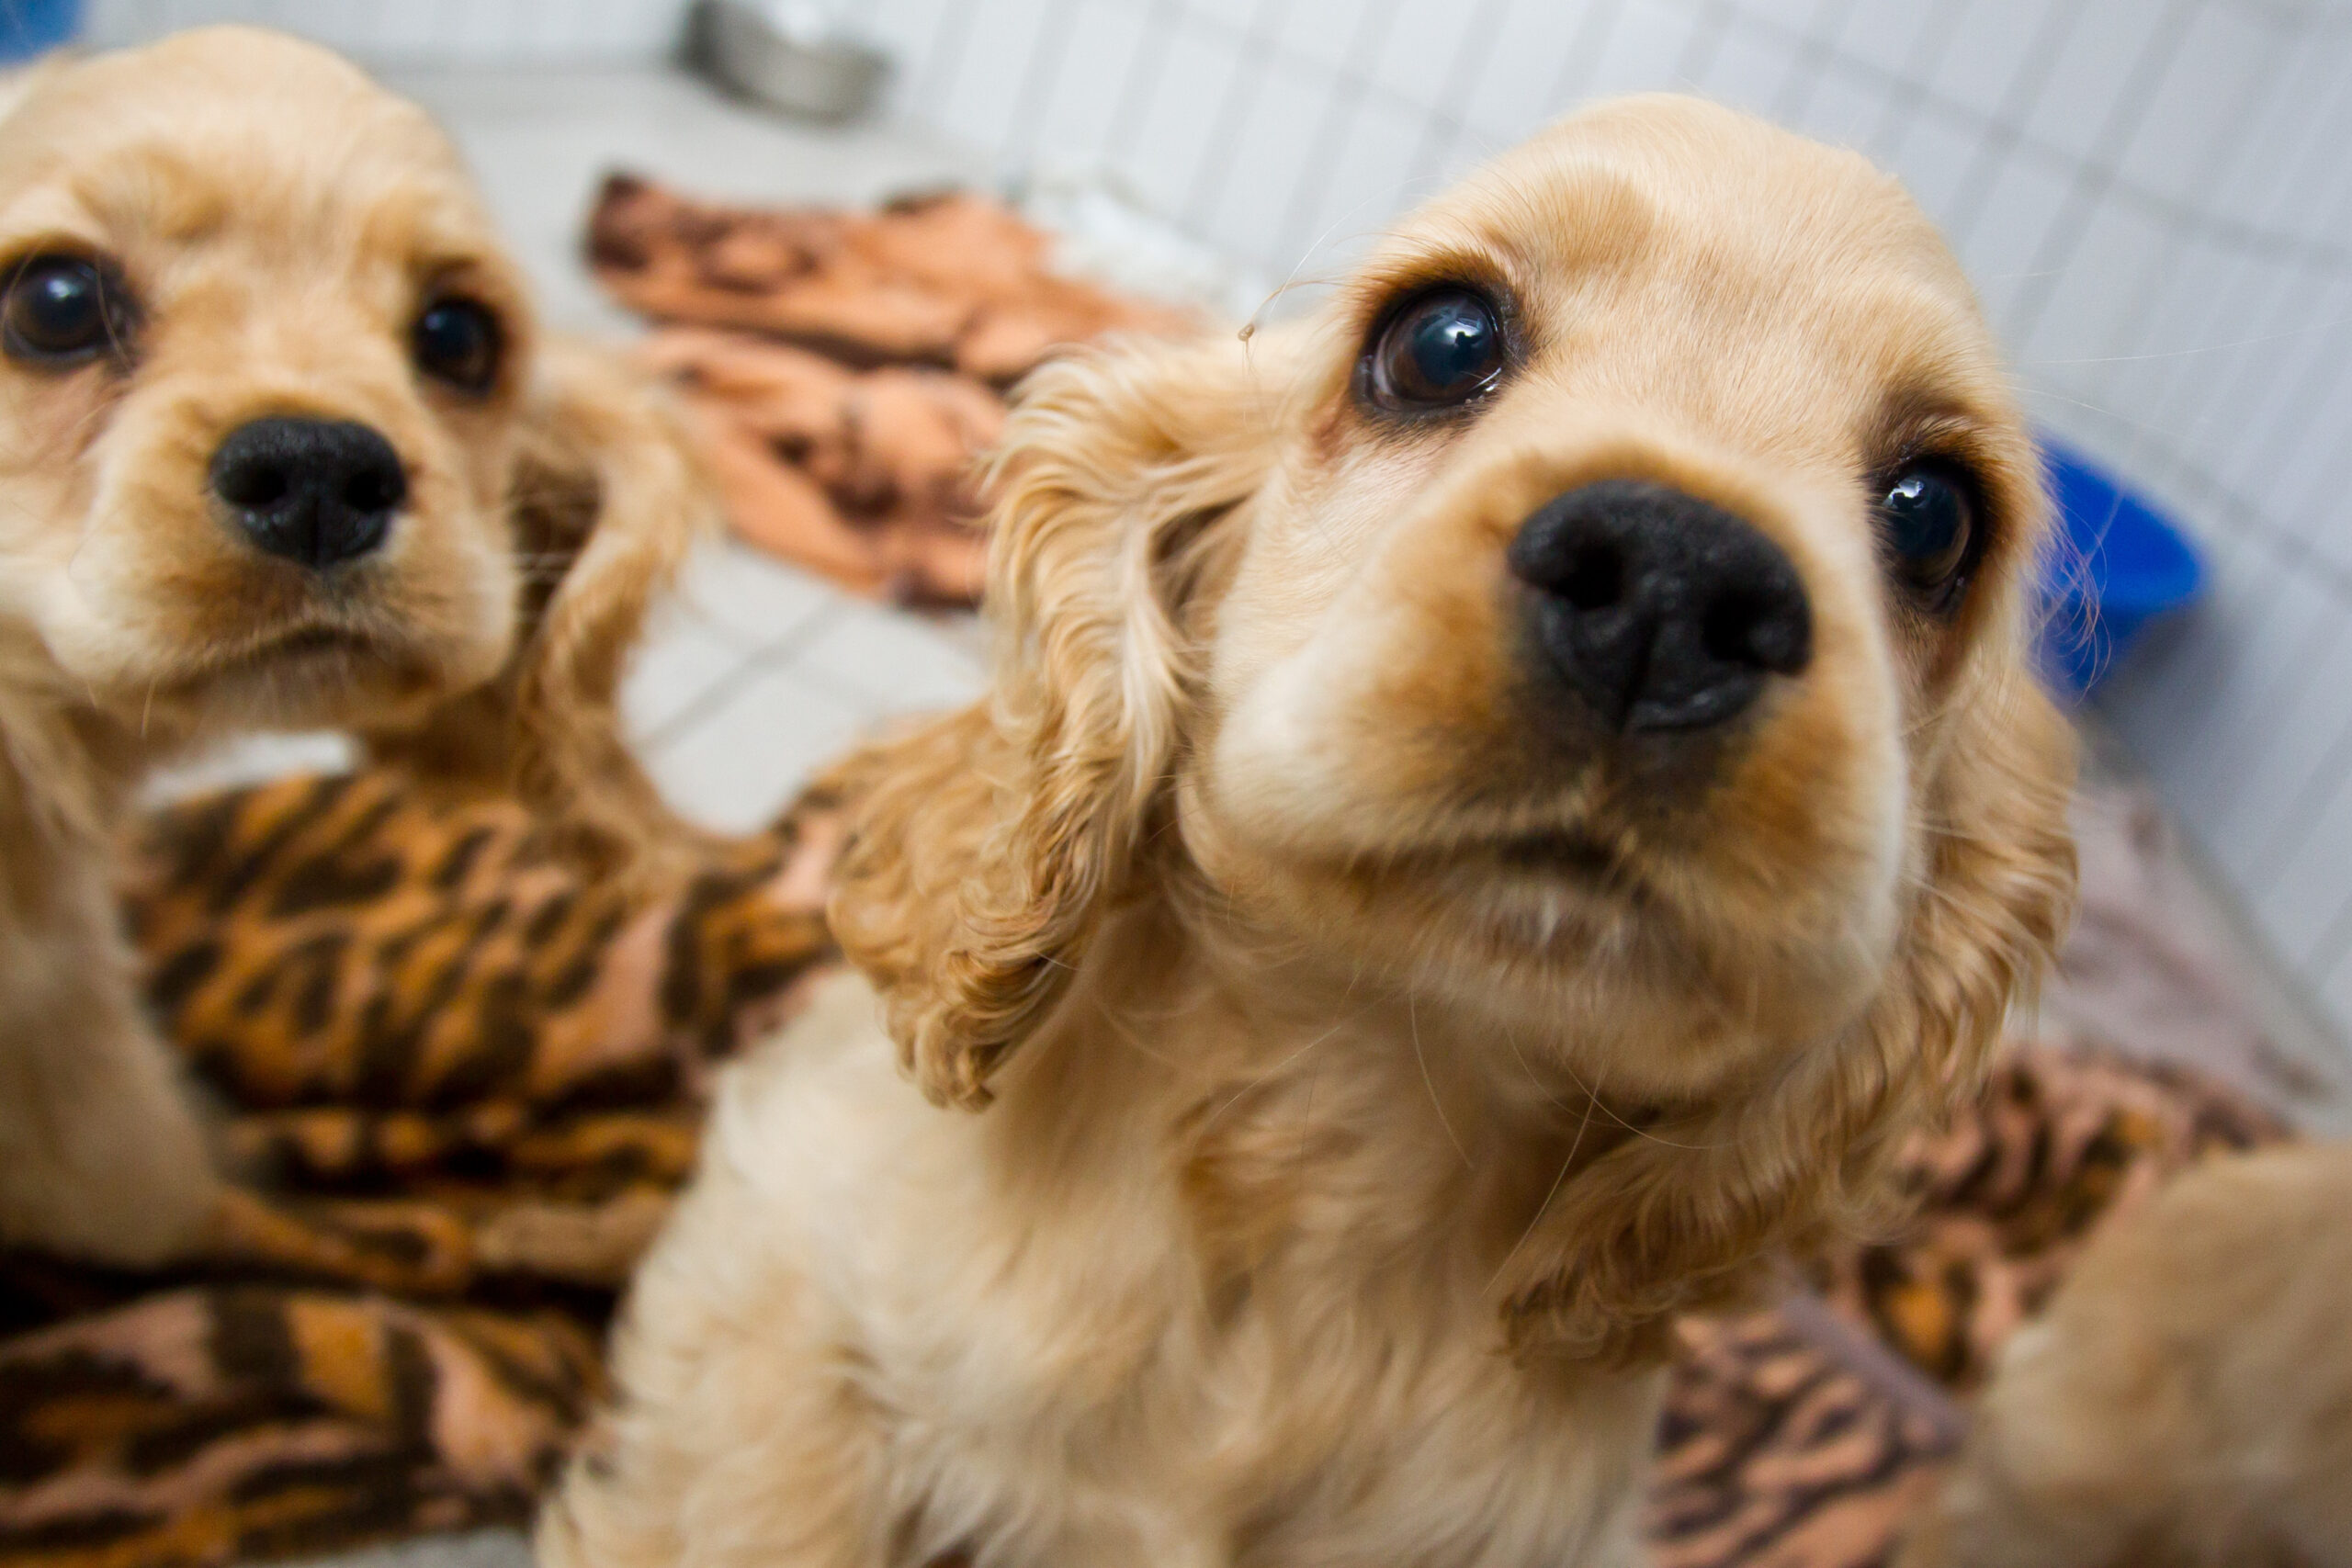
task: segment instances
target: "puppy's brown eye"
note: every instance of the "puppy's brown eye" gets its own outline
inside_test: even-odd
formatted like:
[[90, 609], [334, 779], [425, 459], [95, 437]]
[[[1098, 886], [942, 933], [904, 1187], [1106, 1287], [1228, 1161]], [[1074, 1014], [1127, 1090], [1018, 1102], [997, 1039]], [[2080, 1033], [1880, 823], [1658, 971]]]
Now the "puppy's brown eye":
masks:
[[1489, 389], [1499, 379], [1504, 361], [1504, 335], [1494, 307], [1480, 294], [1466, 288], [1451, 287], [1432, 290], [1413, 299], [1390, 317], [1369, 351], [1369, 388], [1374, 399], [1392, 407], [1424, 410], [1462, 405]]
[[418, 317], [413, 332], [413, 351], [416, 364], [425, 374], [464, 391], [486, 392], [498, 378], [504, 337], [497, 316], [487, 307], [472, 299], [452, 297], [433, 301]]
[[70, 368], [107, 352], [127, 350], [130, 322], [127, 292], [103, 264], [87, 257], [66, 254], [32, 256], [17, 266], [0, 303], [0, 345], [12, 359], [47, 368]]
[[1941, 606], [1956, 588], [1973, 557], [1976, 531], [1974, 505], [1964, 479], [1942, 462], [1917, 462], [1895, 472], [1881, 498], [1878, 506], [1883, 539], [1902, 579]]

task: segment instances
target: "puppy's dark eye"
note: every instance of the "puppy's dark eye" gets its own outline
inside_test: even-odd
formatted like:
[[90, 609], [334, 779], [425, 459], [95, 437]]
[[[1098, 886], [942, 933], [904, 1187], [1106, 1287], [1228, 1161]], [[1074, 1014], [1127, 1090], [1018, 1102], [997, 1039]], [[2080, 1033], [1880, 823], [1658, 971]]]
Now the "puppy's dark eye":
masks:
[[1478, 293], [1460, 287], [1430, 290], [1408, 303], [1389, 319], [1369, 352], [1370, 389], [1376, 399], [1392, 406], [1408, 409], [1437, 409], [1463, 404], [1490, 389], [1500, 377], [1504, 356], [1503, 333], [1494, 307]]
[[104, 265], [89, 257], [48, 254], [28, 258], [16, 266], [0, 304], [0, 346], [14, 360], [48, 368], [75, 366], [107, 352], [127, 348], [130, 321], [128, 295]]
[[427, 375], [460, 389], [471, 392], [488, 391], [498, 377], [503, 347], [503, 332], [497, 317], [487, 306], [465, 298], [447, 297], [430, 303], [418, 318], [413, 331], [413, 352], [417, 366]]
[[1938, 604], [1947, 601], [1972, 558], [1976, 529], [1975, 508], [1964, 479], [1942, 462], [1920, 462], [1896, 471], [1878, 502], [1882, 533], [1901, 578]]

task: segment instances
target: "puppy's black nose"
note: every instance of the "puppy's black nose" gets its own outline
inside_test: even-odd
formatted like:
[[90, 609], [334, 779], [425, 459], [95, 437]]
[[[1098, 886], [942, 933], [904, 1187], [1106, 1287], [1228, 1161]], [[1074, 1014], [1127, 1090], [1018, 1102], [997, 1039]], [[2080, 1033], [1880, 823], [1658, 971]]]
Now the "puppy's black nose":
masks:
[[1773, 542], [1730, 512], [1659, 483], [1611, 479], [1555, 497], [1524, 521], [1507, 555], [1510, 570], [1532, 589], [1531, 630], [1548, 664], [1610, 728], [1623, 731], [1694, 729], [1722, 724], [1746, 708], [1761, 690], [1767, 673], [1795, 674], [1805, 668], [1811, 654], [1809, 603], [1793, 563]]
[[252, 421], [231, 433], [217, 448], [210, 464], [210, 484], [253, 544], [267, 552], [320, 570], [364, 555], [381, 545], [394, 513], [407, 494], [405, 473], [398, 455], [385, 437], [369, 426], [353, 422], [273, 417]]

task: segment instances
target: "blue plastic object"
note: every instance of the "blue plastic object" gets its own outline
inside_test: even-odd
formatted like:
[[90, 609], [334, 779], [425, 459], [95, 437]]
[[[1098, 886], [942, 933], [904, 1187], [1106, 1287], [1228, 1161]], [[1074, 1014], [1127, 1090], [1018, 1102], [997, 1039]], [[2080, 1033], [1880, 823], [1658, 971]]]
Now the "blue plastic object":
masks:
[[80, 0], [0, 0], [0, 62], [21, 61], [70, 41], [80, 30], [83, 6]]
[[2039, 645], [2044, 678], [2060, 695], [2080, 699], [2092, 694], [2153, 620], [2190, 604], [2202, 589], [2203, 563], [2183, 535], [2143, 498], [2084, 456], [2044, 435], [2041, 442], [2049, 488], [2058, 512], [2056, 536], [2041, 572], [2045, 617]]

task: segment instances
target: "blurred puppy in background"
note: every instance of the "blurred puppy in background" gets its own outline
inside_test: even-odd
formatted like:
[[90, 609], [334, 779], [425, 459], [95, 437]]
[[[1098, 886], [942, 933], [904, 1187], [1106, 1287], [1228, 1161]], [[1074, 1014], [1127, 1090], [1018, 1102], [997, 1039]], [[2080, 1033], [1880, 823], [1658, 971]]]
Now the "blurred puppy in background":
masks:
[[267, 32], [224, 28], [32, 73], [0, 121], [0, 1240], [143, 1265], [195, 1247], [218, 1191], [199, 1129], [139, 1007], [111, 897], [110, 857], [135, 783], [151, 758], [249, 727], [353, 728], [441, 775], [507, 780], [577, 828], [576, 842], [608, 865], [636, 863], [673, 831], [616, 729], [613, 686], [640, 615], [700, 528], [707, 506], [688, 452], [657, 403], [596, 355], [540, 342], [524, 290], [452, 149], [425, 116], [326, 51]]
[[1038, 373], [1012, 418], [1000, 460], [989, 598], [1001, 635], [990, 698], [849, 763], [855, 824], [831, 913], [858, 968], [725, 1080], [694, 1186], [640, 1272], [616, 1345], [616, 1403], [541, 1520], [550, 1564], [1420, 1564], [1630, 1563], [1669, 1317], [1740, 1293], [1773, 1250], [1867, 1213], [1905, 1134], [1977, 1084], [2007, 1010], [2048, 959], [2072, 906], [2071, 736], [2027, 668], [2028, 582], [2045, 517], [2037, 455], [1960, 268], [1901, 188], [1865, 163], [1706, 104], [1662, 97], [1596, 108], [1508, 154], [1409, 220], [1304, 331], [1079, 357]]
[[2315, 1143], [2215, 1160], [2182, 1175], [2145, 1208], [2099, 1235], [2040, 1319], [2006, 1346], [1957, 1469], [1901, 1559], [1902, 1568], [2342, 1568], [2352, 1563], [2352, 1145]]

